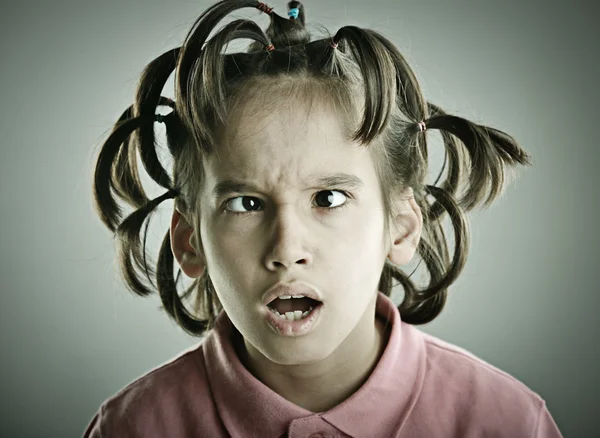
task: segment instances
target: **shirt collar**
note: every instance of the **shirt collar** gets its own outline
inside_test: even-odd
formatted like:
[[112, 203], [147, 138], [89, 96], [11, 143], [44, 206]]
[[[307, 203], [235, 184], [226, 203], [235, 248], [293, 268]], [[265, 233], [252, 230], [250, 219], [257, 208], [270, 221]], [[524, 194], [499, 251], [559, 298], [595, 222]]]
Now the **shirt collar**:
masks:
[[215, 328], [205, 339], [205, 359], [209, 382], [219, 414], [230, 434], [234, 436], [281, 436], [287, 433], [290, 426], [309, 427], [311, 422], [325, 422], [350, 436], [369, 436], [375, 432], [380, 436], [390, 436], [400, 428], [415, 402], [422, 385], [425, 359], [422, 333], [414, 327], [401, 321], [398, 309], [389, 297], [378, 291], [375, 314], [392, 326], [388, 342], [379, 361], [363, 386], [346, 400], [328, 411], [320, 413], [313, 413], [286, 400], [253, 376], [240, 362], [233, 345], [234, 336], [239, 334], [223, 310], [216, 319]]

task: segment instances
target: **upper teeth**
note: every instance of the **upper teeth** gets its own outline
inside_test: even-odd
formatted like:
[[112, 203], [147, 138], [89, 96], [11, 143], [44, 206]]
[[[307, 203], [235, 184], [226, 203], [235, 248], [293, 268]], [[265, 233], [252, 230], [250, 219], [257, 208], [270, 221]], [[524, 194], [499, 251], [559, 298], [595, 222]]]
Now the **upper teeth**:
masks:
[[305, 298], [305, 296], [301, 295], [292, 296], [288, 295], [278, 296], [279, 299], [287, 299], [294, 298], [298, 299]]

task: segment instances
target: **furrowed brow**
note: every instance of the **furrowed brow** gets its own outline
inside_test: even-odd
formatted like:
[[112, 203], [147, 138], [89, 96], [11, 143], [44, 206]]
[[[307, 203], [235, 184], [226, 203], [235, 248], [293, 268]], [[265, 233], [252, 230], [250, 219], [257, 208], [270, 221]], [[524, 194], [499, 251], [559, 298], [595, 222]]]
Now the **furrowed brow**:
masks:
[[337, 173], [329, 176], [320, 177], [313, 180], [312, 183], [315, 186], [331, 187], [332, 186], [340, 187], [344, 187], [350, 190], [358, 190], [365, 186], [361, 179], [354, 175], [343, 173]]
[[[316, 187], [337, 187], [344, 188], [348, 190], [359, 190], [365, 186], [361, 179], [354, 175], [343, 173], [337, 173], [332, 175], [318, 177], [309, 181], [309, 185]], [[214, 198], [219, 198], [230, 193], [236, 192], [240, 193], [249, 192], [256, 192], [261, 191], [256, 187], [250, 183], [228, 179], [220, 182], [215, 186], [212, 192]]]
[[214, 188], [212, 192], [213, 193], [213, 197], [218, 198], [230, 193], [237, 192], [241, 193], [246, 192], [258, 191], [254, 185], [240, 181], [229, 180], [225, 180], [218, 183]]

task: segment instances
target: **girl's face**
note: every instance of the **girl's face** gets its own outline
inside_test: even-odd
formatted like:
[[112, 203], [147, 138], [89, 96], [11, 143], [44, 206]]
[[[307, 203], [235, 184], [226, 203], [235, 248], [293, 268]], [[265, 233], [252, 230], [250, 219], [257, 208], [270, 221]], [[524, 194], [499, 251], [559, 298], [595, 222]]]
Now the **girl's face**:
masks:
[[[325, 106], [314, 106], [309, 110], [284, 103], [268, 114], [262, 114], [257, 106], [246, 106], [237, 121], [228, 125], [219, 154], [208, 157], [205, 164], [206, 182], [202, 200], [200, 239], [207, 268], [220, 301], [229, 318], [242, 335], [248, 348], [279, 364], [298, 364], [315, 362], [327, 357], [348, 338], [357, 340], [374, 331], [374, 311], [378, 284], [389, 248], [384, 233], [384, 212], [377, 174], [369, 150], [346, 140], [335, 113]], [[261, 312], [265, 291], [279, 281], [288, 282], [296, 280], [306, 282], [319, 291], [324, 303], [319, 320], [310, 333], [297, 337], [281, 336], [270, 327]], [[319, 184], [318, 179], [332, 177], [343, 174], [359, 182], [353, 186]], [[247, 189], [214, 193], [214, 189], [226, 181], [247, 184]]]

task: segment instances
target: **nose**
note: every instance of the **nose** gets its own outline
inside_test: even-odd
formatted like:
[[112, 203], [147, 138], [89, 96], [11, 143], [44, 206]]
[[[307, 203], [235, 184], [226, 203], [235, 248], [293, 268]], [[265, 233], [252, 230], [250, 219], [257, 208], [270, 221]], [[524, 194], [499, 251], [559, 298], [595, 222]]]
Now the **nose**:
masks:
[[283, 268], [290, 268], [296, 264], [309, 265], [312, 261], [312, 257], [307, 247], [307, 231], [299, 216], [290, 205], [282, 207], [273, 217], [271, 241], [266, 258], [266, 265], [268, 270], [277, 270]]

